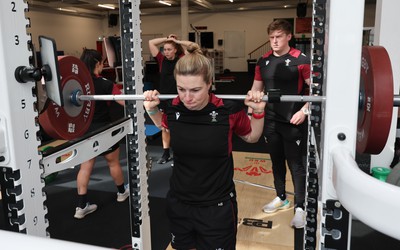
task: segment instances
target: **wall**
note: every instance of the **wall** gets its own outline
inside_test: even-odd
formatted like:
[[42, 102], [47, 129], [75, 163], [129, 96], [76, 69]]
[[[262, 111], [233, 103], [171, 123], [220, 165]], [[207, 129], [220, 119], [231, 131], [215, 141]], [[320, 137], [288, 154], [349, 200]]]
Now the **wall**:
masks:
[[[288, 9], [290, 10], [276, 11], [262, 11], [240, 12], [223, 13], [213, 14], [199, 14], [189, 15], [189, 22], [195, 26], [207, 26], [207, 31], [211, 31], [214, 32], [214, 49], [224, 49], [224, 46], [218, 46], [217, 43], [218, 39], [222, 39], [226, 45], [226, 41], [224, 35], [226, 31], [239, 31], [244, 32], [245, 40], [244, 53], [243, 57], [231, 58], [224, 58], [224, 68], [230, 69], [232, 71], [247, 71], [247, 54], [251, 51], [259, 46], [267, 40], [266, 27], [275, 18], [285, 18], [294, 17], [296, 13], [295, 9]], [[143, 33], [160, 33], [160, 31], [165, 34], [172, 33], [176, 33], [179, 37], [183, 37], [180, 31], [180, 21], [179, 17], [166, 16], [150, 17], [143, 16], [142, 21], [142, 29]], [[160, 23], [160, 19], [165, 21], [161, 22]]]
[[63, 50], [66, 54], [79, 57], [83, 47], [96, 48], [96, 44], [95, 42], [104, 32], [103, 20], [101, 19], [88, 18], [61, 14], [57, 15], [43, 12], [27, 12], [27, 16], [30, 18], [31, 26], [29, 31], [32, 35], [32, 41], [35, 46], [36, 50], [39, 50], [38, 36], [42, 35], [56, 39], [57, 50]]
[[[235, 58], [224, 58], [224, 68], [228, 68], [232, 71], [247, 71], [247, 54], [267, 40], [266, 27], [275, 18], [296, 18], [296, 9], [286, 9], [287, 10], [251, 11], [220, 13], [194, 14], [189, 15], [189, 22], [195, 26], [207, 26], [207, 31], [214, 31], [214, 49], [224, 49], [224, 46], [217, 46], [218, 39], [226, 40], [224, 35], [226, 31], [238, 31], [244, 33], [244, 56]], [[45, 35], [56, 39], [58, 50], [64, 50], [66, 54], [79, 56], [83, 47], [95, 48], [97, 39], [102, 36], [119, 35], [119, 26], [109, 28], [107, 16], [102, 19], [87, 18], [75, 16], [37, 12], [32, 11], [27, 14], [30, 18], [32, 27], [30, 30], [34, 44], [37, 44], [37, 35]], [[164, 16], [142, 16], [141, 21], [141, 26], [143, 37], [150, 37], [154, 34], [166, 36], [171, 33], [174, 33], [181, 37], [181, 20], [179, 15], [166, 15]], [[366, 7], [364, 25], [368, 27], [374, 26], [375, 14], [375, 5]], [[148, 60], [150, 56], [147, 50], [143, 50], [143, 59]], [[308, 9], [307, 15], [311, 17], [311, 9]], [[296, 34], [296, 37], [301, 37], [302, 34]], [[304, 34], [308, 37], [312, 34]]]

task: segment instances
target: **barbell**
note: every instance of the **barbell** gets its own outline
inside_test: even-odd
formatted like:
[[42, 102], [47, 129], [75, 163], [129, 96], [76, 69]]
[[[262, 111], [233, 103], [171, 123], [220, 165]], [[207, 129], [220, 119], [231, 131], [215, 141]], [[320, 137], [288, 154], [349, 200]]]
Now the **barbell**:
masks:
[[[75, 105], [80, 106], [83, 101], [92, 101], [90, 100], [99, 101], [110, 101], [125, 100], [144, 101], [143, 95], [82, 95], [79, 91], [74, 93], [70, 96], [71, 102]], [[291, 95], [279, 95], [279, 102], [322, 102], [326, 97], [320, 96], [313, 96]], [[217, 97], [222, 99], [241, 100], [245, 99], [246, 95], [216, 95]], [[158, 96], [160, 100], [172, 99], [178, 96], [176, 95], [170, 95], [162, 94]], [[262, 98], [262, 100], [268, 102], [271, 98], [270, 99], [267, 92], [267, 95]]]
[[[400, 96], [393, 96], [393, 78], [390, 59], [386, 50], [379, 46], [365, 46], [362, 50], [358, 115], [357, 138], [357, 152], [362, 153], [376, 154], [381, 152], [385, 146], [390, 129], [393, 110], [393, 106], [400, 106]], [[91, 76], [86, 67], [79, 59], [71, 56], [58, 57], [61, 85], [60, 87], [64, 103], [62, 107], [51, 101], [39, 115], [39, 122], [47, 134], [56, 139], [70, 140], [83, 136], [89, 127], [93, 117], [95, 105], [95, 101], [110, 101], [123, 100], [144, 101], [143, 95], [95, 95], [93, 82]], [[262, 100], [272, 102], [322, 102], [326, 100], [325, 96], [278, 95], [269, 93]], [[246, 95], [216, 95], [223, 99], [244, 100]], [[178, 95], [159, 95], [159, 99], [172, 99]]]

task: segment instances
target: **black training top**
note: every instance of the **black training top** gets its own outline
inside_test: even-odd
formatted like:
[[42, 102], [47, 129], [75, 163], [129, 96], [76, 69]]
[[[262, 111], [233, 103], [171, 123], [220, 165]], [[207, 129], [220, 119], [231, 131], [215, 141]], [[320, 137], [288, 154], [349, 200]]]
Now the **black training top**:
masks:
[[177, 94], [177, 90], [176, 81], [174, 77], [174, 69], [177, 62], [183, 55], [181, 56], [176, 56], [173, 60], [169, 60], [160, 52], [157, 53], [156, 59], [158, 63], [159, 67], [160, 75], [160, 87], [159, 92], [163, 94]]
[[234, 133], [240, 136], [245, 136], [251, 132], [250, 121], [243, 107], [242, 103], [234, 101], [217, 98], [214, 94], [210, 94], [210, 100], [207, 106], [201, 110], [197, 111], [192, 111], [187, 109], [178, 97], [169, 101], [163, 117], [163, 126], [170, 130], [171, 138], [171, 144], [174, 154], [174, 166], [172, 175], [170, 181], [170, 188], [177, 198], [184, 202], [189, 204], [202, 206], [209, 205], [215, 205], [219, 202], [227, 200], [235, 196], [235, 189], [233, 181], [234, 168], [233, 168], [232, 145], [232, 135]]
[[[97, 75], [93, 77], [93, 81], [96, 95], [103, 95], [120, 94], [121, 92], [116, 88], [114, 83], [107, 79]], [[95, 109], [94, 116], [92, 122], [95, 123], [107, 123], [111, 122], [111, 118], [109, 112], [109, 102], [105, 101], [96, 101], [95, 104]]]
[[[290, 51], [285, 55], [278, 57], [274, 55], [272, 50], [263, 55], [258, 61], [256, 66], [254, 79], [256, 80], [263, 81], [264, 85], [264, 90], [266, 93], [273, 89], [280, 89], [280, 93], [283, 95], [301, 95], [305, 94], [306, 85], [305, 80], [310, 78], [310, 61], [308, 57], [299, 50], [290, 47]], [[282, 122], [289, 122], [294, 113], [300, 110], [304, 103], [298, 102], [283, 102], [279, 103], [268, 103], [267, 107], [266, 118]]]

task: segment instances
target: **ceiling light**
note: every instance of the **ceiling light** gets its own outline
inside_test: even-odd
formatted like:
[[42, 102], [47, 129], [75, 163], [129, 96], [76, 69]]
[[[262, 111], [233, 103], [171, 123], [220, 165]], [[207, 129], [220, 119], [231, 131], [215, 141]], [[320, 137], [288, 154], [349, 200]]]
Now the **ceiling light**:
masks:
[[209, 9], [213, 9], [213, 5], [207, 1], [206, 0], [202, 1], [204, 0], [196, 0], [195, 3], [201, 6]]
[[232, 3], [233, 3], [233, 0], [228, 0]]
[[112, 5], [108, 4], [98, 4], [98, 7], [100, 7], [114, 10], [116, 8]]
[[171, 3], [165, 1], [159, 0], [159, 3], [166, 5], [171, 6]]
[[57, 7], [58, 10], [66, 12], [71, 12], [76, 13], [77, 11], [72, 9], [58, 8]]

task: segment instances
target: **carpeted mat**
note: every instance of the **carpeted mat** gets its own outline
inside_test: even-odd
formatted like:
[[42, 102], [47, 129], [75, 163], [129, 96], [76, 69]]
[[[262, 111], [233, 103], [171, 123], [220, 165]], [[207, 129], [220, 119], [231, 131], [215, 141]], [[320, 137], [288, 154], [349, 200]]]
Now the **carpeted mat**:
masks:
[[[289, 225], [293, 215], [293, 205], [288, 209], [271, 214], [267, 214], [262, 211], [263, 205], [276, 197], [276, 195], [273, 184], [272, 166], [269, 154], [263, 153], [233, 152], [235, 168], [234, 176], [237, 194], [239, 216], [239, 221], [237, 239], [237, 249], [252, 249], [256, 250], [261, 249], [287, 250], [294, 249], [295, 238], [294, 231]], [[286, 181], [287, 191], [293, 193], [293, 187], [291, 177], [288, 170]], [[288, 195], [288, 199], [293, 203], [293, 195]]]
[[[234, 167], [234, 179], [240, 181], [248, 182], [269, 187], [274, 188], [273, 182], [272, 163], [269, 154], [265, 153], [261, 153], [243, 152], [233, 151]], [[293, 193], [293, 187], [291, 175], [289, 169], [287, 169], [286, 182], [287, 192]]]

